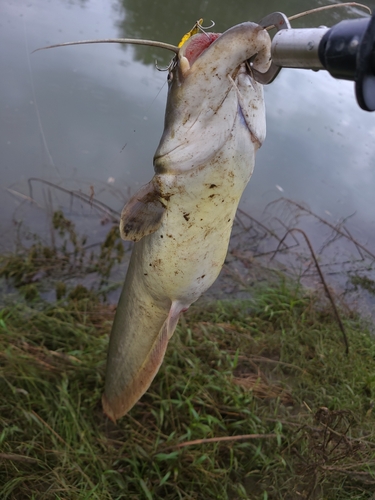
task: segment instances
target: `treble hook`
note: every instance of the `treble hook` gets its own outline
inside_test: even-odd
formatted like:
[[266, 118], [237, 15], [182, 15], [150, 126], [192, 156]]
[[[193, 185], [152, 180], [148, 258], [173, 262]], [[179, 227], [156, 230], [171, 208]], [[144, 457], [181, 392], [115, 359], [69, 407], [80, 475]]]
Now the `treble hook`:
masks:
[[208, 37], [207, 33], [203, 30], [207, 30], [213, 28], [215, 25], [215, 23], [212, 19], [211, 21], [211, 25], [207, 27], [204, 27], [199, 23], [204, 20], [202, 19], [197, 21], [195, 26], [203, 33]]
[[173, 70], [177, 63], [177, 58], [175, 57], [177, 56], [173, 57], [167, 67], [162, 68], [158, 66], [157, 61], [156, 59], [155, 63], [155, 66], [158, 71], [166, 71], [170, 72]]
[[197, 20], [192, 29], [183, 36], [179, 44], [178, 43], [178, 48], [181, 48], [184, 43], [191, 37], [196, 34], [200, 31], [206, 35], [208, 37], [207, 33], [203, 30], [211, 28], [216, 24], [211, 20], [212, 24], [208, 27], [207, 28], [202, 26], [203, 18], [202, 18], [198, 20]]

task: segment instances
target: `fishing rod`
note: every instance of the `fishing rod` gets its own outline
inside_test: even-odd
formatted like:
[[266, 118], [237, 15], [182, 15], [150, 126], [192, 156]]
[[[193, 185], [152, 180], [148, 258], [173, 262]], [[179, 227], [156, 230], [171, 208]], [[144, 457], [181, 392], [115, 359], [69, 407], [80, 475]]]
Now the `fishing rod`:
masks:
[[325, 27], [300, 29], [292, 29], [288, 19], [284, 13], [276, 12], [265, 16], [259, 23], [263, 27], [273, 26], [278, 30], [272, 41], [271, 51], [272, 63], [266, 74], [254, 70], [254, 77], [259, 83], [268, 84], [274, 80], [282, 68], [297, 68], [315, 70], [327, 70], [334, 78], [355, 81], [355, 91], [357, 102], [362, 109], [368, 111], [375, 111], [375, 11], [371, 18], [365, 18], [342, 21], [330, 28]]

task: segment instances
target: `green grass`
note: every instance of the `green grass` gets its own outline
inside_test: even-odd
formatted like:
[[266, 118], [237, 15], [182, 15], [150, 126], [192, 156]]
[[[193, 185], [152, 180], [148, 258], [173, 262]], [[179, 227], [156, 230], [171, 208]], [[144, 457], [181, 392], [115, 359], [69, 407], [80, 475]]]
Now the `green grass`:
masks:
[[[252, 302], [225, 302], [193, 306], [183, 318], [168, 348], [166, 358], [150, 389], [137, 405], [115, 425], [103, 415], [100, 402], [102, 391], [107, 344], [114, 308], [101, 303], [94, 293], [82, 289], [54, 303], [20, 300], [18, 304], [3, 307], [0, 316], [0, 498], [5, 499], [125, 499], [129, 500], [174, 499], [371, 499], [375, 489], [375, 342], [366, 325], [354, 314], [343, 315], [351, 352], [346, 356], [341, 334], [329, 309], [313, 294], [282, 281], [278, 286], [259, 288]], [[216, 438], [261, 434], [270, 436], [224, 441]], [[214, 442], [201, 442], [180, 447], [185, 442], [214, 438]]]

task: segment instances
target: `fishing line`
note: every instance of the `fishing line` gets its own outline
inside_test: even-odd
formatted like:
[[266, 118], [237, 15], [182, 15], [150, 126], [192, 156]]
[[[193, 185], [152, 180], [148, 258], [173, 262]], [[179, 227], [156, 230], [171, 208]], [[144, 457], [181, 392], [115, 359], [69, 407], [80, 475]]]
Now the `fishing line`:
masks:
[[32, 93], [39, 129], [41, 135], [44, 148], [50, 163], [54, 168], [60, 177], [60, 173], [54, 162], [51, 154], [49, 150], [46, 138], [44, 132], [41, 118], [37, 101], [34, 84], [31, 63], [27, 35], [25, 18], [23, 18], [24, 35], [27, 60], [31, 86]]

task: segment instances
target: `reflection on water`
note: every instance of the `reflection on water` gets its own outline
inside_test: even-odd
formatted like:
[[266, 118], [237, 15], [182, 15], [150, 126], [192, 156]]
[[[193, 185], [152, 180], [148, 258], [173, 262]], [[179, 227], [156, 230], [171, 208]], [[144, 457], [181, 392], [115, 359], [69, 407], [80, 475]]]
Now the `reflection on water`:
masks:
[[[137, 37], [161, 40], [176, 44], [200, 16], [208, 23], [213, 19], [219, 32], [244, 20], [258, 20], [268, 13], [279, 10], [289, 15], [327, 2], [302, 0], [250, 2], [245, 0], [232, 2], [212, 0], [186, 2], [142, 0], [123, 0], [111, 5], [106, 0], [52, 1], [37, 0], [31, 4], [25, 0], [15, 2], [3, 0], [0, 35], [0, 80], [1, 112], [0, 117], [1, 187], [13, 189], [12, 194], [7, 191], [0, 199], [2, 235], [13, 217], [19, 220], [29, 215], [35, 227], [42, 221], [41, 211], [33, 212], [24, 197], [28, 195], [27, 178], [38, 177], [88, 193], [92, 190], [116, 210], [120, 210], [129, 192], [148, 180], [152, 174], [152, 158], [162, 131], [166, 94], [165, 75], [154, 68], [155, 58], [161, 66], [168, 64], [171, 54], [154, 48], [99, 45], [62, 48], [30, 54], [33, 49], [52, 43], [92, 38]], [[335, 80], [325, 73], [284, 70], [276, 81], [266, 89], [268, 136], [258, 155], [256, 169], [243, 201], [243, 207], [261, 219], [266, 204], [282, 195], [307, 204], [317, 213], [334, 223], [355, 213], [351, 221], [353, 233], [370, 245], [375, 243], [375, 212], [373, 206], [373, 194], [375, 186], [375, 115], [361, 111], [355, 103], [353, 84]], [[354, 10], [328, 12], [299, 20], [294, 26], [332, 25], [344, 17], [354, 16]], [[46, 205], [50, 195], [46, 192], [40, 194], [39, 204]], [[2, 237], [5, 243], [11, 239], [10, 231]], [[366, 1], [368, 6], [375, 8], [375, 1]], [[114, 179], [114, 184], [108, 185], [108, 179]]]

